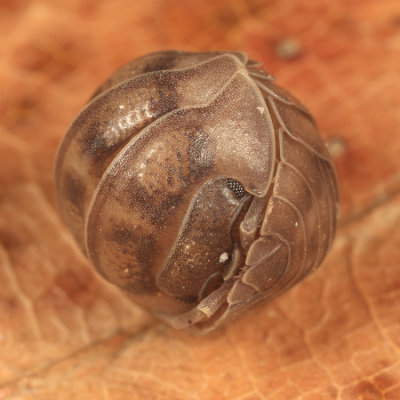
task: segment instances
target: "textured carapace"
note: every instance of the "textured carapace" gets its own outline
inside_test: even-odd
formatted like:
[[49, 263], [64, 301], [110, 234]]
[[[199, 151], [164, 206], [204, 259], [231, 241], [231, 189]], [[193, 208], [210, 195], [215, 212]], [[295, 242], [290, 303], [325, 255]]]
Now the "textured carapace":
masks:
[[338, 205], [338, 192], [335, 174], [329, 155], [318, 133], [314, 120], [306, 108], [287, 92], [273, 83], [273, 78], [256, 62], [239, 52], [199, 52], [163, 51], [141, 57], [119, 69], [98, 89], [88, 104], [72, 124], [60, 147], [56, 168], [56, 188], [62, 216], [81, 248], [102, 275], [125, 291], [137, 302], [152, 310], [176, 328], [191, 327], [206, 332], [241, 314], [255, 304], [275, 297], [294, 285], [322, 262], [334, 238]]

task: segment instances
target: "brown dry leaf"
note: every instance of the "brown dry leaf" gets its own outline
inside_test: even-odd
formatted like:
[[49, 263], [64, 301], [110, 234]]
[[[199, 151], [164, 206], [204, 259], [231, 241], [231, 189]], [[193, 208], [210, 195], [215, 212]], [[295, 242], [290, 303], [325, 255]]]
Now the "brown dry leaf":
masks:
[[[400, 399], [400, 3], [396, 0], [331, 1], [223, 0], [91, 1], [77, 0], [2, 0], [0, 6], [1, 57], [0, 70], [0, 399], [118, 399], [259, 400]], [[169, 329], [101, 279], [82, 257], [58, 218], [53, 195], [53, 165], [57, 147], [65, 129], [99, 83], [117, 66], [141, 54], [162, 48], [203, 49], [231, 48], [247, 51], [252, 58], [262, 60], [273, 74], [312, 110], [336, 160], [342, 195], [342, 222], [334, 246], [322, 268], [277, 300], [259, 308], [228, 327], [202, 338]]]

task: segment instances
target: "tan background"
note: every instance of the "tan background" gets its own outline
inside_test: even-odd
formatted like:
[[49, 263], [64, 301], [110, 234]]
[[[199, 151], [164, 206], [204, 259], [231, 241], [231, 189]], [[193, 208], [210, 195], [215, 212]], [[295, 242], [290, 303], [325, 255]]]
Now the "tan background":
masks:
[[[400, 399], [400, 4], [398, 0], [155, 0], [53, 0], [0, 0], [0, 399], [117, 399], [260, 400]], [[275, 302], [262, 306], [229, 327], [202, 338], [171, 330], [126, 299], [98, 276], [78, 252], [56, 213], [53, 191], [53, 165], [58, 144], [67, 127], [99, 83], [115, 68], [138, 55], [164, 48], [178, 48], [190, 50], [235, 49], [246, 51], [252, 58], [261, 60], [274, 75], [312, 110], [334, 156], [341, 185], [342, 215], [337, 240], [322, 268]]]

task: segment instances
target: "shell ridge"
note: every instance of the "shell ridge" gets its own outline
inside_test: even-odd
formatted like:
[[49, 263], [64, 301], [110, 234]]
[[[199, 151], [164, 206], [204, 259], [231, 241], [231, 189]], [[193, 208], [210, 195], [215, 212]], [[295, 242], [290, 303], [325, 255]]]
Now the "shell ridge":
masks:
[[[252, 266], [246, 264], [246, 269], [243, 273], [242, 277], [241, 278], [242, 283], [246, 284], [246, 285], [250, 286], [258, 292], [262, 292], [262, 289], [255, 284], [251, 282], [248, 282], [247, 279], [251, 273], [252, 269], [258, 265], [262, 263], [268, 259], [280, 250], [283, 244], [285, 244], [288, 248], [289, 254], [290, 252], [290, 247], [288, 242], [279, 234], [274, 234], [280, 239], [281, 243], [273, 249], [270, 253], [266, 254], [262, 257], [255, 263], [251, 265]], [[283, 271], [282, 274], [284, 275], [286, 271]], [[263, 240], [264, 237], [259, 238]]]
[[293, 164], [286, 161], [281, 161], [283, 165], [285, 165], [289, 168], [303, 181], [310, 192], [313, 200], [314, 206], [316, 210], [317, 219], [318, 221], [317, 225], [319, 241], [318, 239], [318, 249], [316, 258], [314, 262], [314, 266], [319, 260], [319, 258], [321, 250], [321, 221], [320, 208], [314, 192], [309, 182], [306, 178]]
[[327, 165], [331, 168], [327, 169], [325, 165], [321, 165], [321, 160], [317, 160], [321, 172], [321, 176], [325, 179], [324, 180], [327, 184], [323, 187], [328, 203], [327, 207], [329, 215], [329, 221], [330, 221], [328, 233], [329, 235], [328, 244], [327, 248], [325, 252], [326, 253], [330, 247], [333, 241], [335, 234], [336, 227], [335, 226], [336, 219], [335, 212], [335, 203], [334, 199], [338, 199], [337, 194], [337, 190], [336, 192], [337, 187], [334, 182], [332, 175], [331, 165], [329, 164]]
[[303, 256], [303, 260], [301, 265], [298, 271], [295, 275], [292, 280], [294, 281], [298, 279], [300, 272], [304, 270], [306, 261], [307, 249], [307, 238], [305, 222], [301, 212], [300, 211], [296, 205], [294, 204], [289, 200], [279, 195], [274, 195], [274, 197], [285, 203], [291, 208], [294, 210], [298, 217], [300, 222], [301, 228], [303, 232], [304, 239]]
[[[241, 74], [249, 83], [253, 88], [255, 93], [260, 101], [264, 106], [265, 111], [264, 116], [266, 120], [269, 127], [269, 131], [272, 133], [270, 137], [271, 142], [271, 146], [274, 150], [277, 144], [274, 132], [275, 132], [270, 111], [265, 99], [256, 83], [254, 79], [252, 79], [247, 68], [237, 72], [237, 74]], [[265, 197], [269, 190], [272, 182], [274, 178], [274, 167], [272, 166], [269, 176], [266, 181], [265, 188], [262, 192], [258, 194], [251, 192], [254, 196], [261, 197]], [[275, 162], [271, 161], [272, 165]]]
[[293, 139], [300, 143], [310, 151], [316, 155], [320, 158], [330, 163], [329, 156], [322, 153], [318, 151], [309, 145], [307, 142], [293, 134], [287, 127], [279, 113], [273, 100], [271, 97], [267, 97], [271, 105], [278, 120], [282, 127], [284, 132], [290, 136]]
[[[312, 121], [314, 125], [316, 124], [314, 119], [311, 115], [310, 113], [304, 106], [283, 98], [284, 97], [280, 96], [271, 89], [266, 86], [261, 82], [259, 80], [260, 78], [256, 79], [254, 79], [261, 90], [263, 90], [268, 96], [272, 96], [275, 99], [283, 103], [296, 108], [297, 110], [301, 112], [306, 116]], [[254, 73], [250, 73], [251, 76], [254, 76]], [[270, 78], [269, 81], [271, 80]]]

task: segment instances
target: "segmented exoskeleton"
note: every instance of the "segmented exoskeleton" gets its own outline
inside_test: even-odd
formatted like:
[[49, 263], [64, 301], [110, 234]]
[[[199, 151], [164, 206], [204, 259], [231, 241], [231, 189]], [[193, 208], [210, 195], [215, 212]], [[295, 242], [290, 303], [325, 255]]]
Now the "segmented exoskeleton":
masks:
[[292, 96], [274, 83], [273, 77], [256, 62], [239, 52], [199, 52], [164, 51], [144, 56], [119, 69], [98, 90], [70, 127], [60, 147], [56, 168], [56, 186], [62, 216], [83, 251], [103, 276], [121, 288], [137, 302], [152, 310], [176, 328], [189, 327], [206, 332], [239, 315], [256, 303], [274, 298], [292, 286], [321, 264], [334, 238], [338, 206], [338, 189], [333, 165], [312, 117], [305, 107]]

